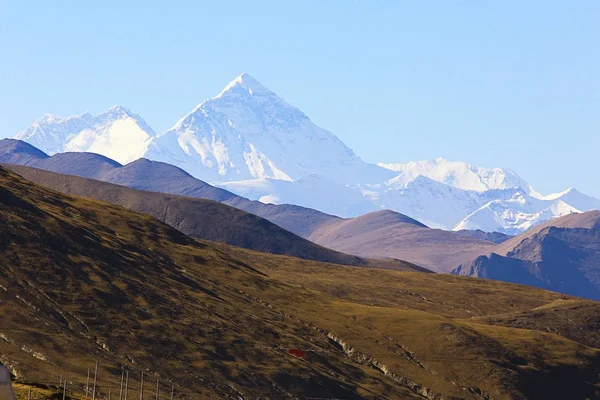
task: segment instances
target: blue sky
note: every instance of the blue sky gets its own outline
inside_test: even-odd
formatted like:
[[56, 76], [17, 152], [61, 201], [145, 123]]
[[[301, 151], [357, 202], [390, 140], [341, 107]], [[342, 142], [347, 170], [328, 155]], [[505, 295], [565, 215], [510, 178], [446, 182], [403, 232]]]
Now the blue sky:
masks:
[[367, 161], [401, 162], [442, 157], [491, 167], [500, 166], [514, 169], [540, 192], [554, 192], [571, 186], [600, 197], [600, 1], [460, 1], [444, 2], [422, 1], [181, 1], [0, 1], [0, 136], [12, 136], [47, 112], [62, 116], [89, 111], [95, 114], [119, 103], [140, 114], [158, 132], [164, 131], [201, 101], [216, 94], [234, 77], [245, 71], [309, 115], [316, 123], [336, 134]]

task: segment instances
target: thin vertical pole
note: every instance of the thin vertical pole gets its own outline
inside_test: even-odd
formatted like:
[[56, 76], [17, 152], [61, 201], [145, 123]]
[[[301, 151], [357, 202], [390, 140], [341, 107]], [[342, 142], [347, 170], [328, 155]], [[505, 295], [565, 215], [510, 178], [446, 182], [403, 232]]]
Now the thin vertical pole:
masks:
[[98, 367], [98, 363], [96, 360], [95, 369], [94, 380], [92, 396], [92, 400], [95, 400], [96, 389], [97, 377]]
[[28, 400], [31, 400], [31, 387], [29, 387], [28, 390]]
[[124, 378], [124, 370], [122, 370], [121, 382], [120, 383], [119, 400], [122, 400], [123, 382]]
[[172, 385], [171, 396], [171, 398], [169, 399], [173, 400], [174, 392], [174, 385]]
[[62, 400], [65, 400], [66, 396], [66, 391], [67, 383], [66, 376], [64, 380], [63, 391], [63, 395]]
[[87, 377], [85, 393], [85, 399], [88, 399], [89, 393], [89, 386], [90, 370], [88, 366], [87, 373]]
[[156, 384], [156, 400], [159, 400], [159, 380], [157, 377]]
[[121, 388], [119, 390], [119, 400], [123, 400], [123, 376], [125, 375], [125, 371], [121, 371]]
[[143, 381], [144, 375], [142, 371], [141, 377], [140, 394], [140, 400], [143, 400]]
[[126, 373], [125, 390], [124, 400], [127, 400], [128, 394], [128, 382], [129, 372], [127, 369]]

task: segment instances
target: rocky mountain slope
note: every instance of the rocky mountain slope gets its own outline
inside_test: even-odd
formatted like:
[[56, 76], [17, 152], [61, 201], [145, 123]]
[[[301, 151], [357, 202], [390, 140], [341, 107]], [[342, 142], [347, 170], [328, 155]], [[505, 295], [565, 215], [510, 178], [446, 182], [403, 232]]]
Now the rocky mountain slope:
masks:
[[163, 394], [174, 384], [176, 398], [308, 398], [389, 399], [429, 398], [501, 399], [594, 398], [599, 396], [600, 304], [523, 286], [455, 276], [348, 267], [262, 253], [195, 240], [149, 216], [97, 201], [64, 195], [35, 185], [0, 167], [0, 234], [4, 257], [0, 258], [1, 362], [12, 370], [18, 387], [53, 388], [61, 375], [69, 378], [68, 397], [82, 396], [87, 367], [99, 360], [97, 398], [116, 393], [122, 370], [130, 372], [129, 397], [139, 396], [140, 373], [145, 372], [147, 393], [152, 392], [157, 377]]
[[480, 255], [464, 263], [452, 272], [456, 274], [521, 283], [588, 298], [600, 300], [600, 211], [592, 211], [581, 214], [574, 214], [550, 221], [485, 251]]

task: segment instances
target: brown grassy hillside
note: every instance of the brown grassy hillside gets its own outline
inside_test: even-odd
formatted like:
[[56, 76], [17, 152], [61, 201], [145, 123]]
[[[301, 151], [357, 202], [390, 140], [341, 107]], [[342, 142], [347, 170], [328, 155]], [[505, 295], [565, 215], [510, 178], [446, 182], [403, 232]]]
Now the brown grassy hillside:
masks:
[[361, 266], [391, 268], [401, 270], [425, 270], [412, 264], [397, 260], [370, 260], [338, 252], [313, 243], [281, 228], [265, 219], [233, 207], [210, 200], [137, 190], [96, 180], [61, 174], [24, 166], [8, 165], [6, 167], [34, 182], [61, 192], [101, 200], [133, 210], [151, 215], [192, 237], [207, 240], [221, 242], [263, 252], [293, 256], [311, 260]]
[[[178, 398], [283, 398], [402, 399], [406, 398], [591, 399], [599, 395], [600, 344], [596, 335], [600, 304], [528, 287], [462, 277], [343, 266], [260, 253], [236, 247], [194, 240], [156, 219], [99, 201], [68, 196], [35, 185], [0, 168], [0, 312], [2, 316], [0, 348], [0, 361], [11, 367], [20, 383], [34, 382], [48, 384], [67, 376], [73, 393], [80, 395], [86, 371], [95, 359], [101, 361], [99, 398], [116, 389], [123, 366], [136, 381], [142, 371], [152, 380], [160, 376], [163, 394], [174, 383]], [[290, 354], [289, 348], [304, 351], [302, 358]], [[137, 398], [137, 386], [133, 385], [129, 398]], [[153, 380], [145, 389], [152, 392]]]
[[363, 257], [387, 257], [405, 260], [439, 272], [449, 272], [463, 262], [468, 261], [485, 251], [494, 248], [494, 243], [455, 232], [429, 228], [419, 222], [404, 215], [390, 210], [384, 210], [363, 215], [355, 218], [331, 221], [318, 227], [309, 235], [308, 239], [323, 246], [343, 252]]

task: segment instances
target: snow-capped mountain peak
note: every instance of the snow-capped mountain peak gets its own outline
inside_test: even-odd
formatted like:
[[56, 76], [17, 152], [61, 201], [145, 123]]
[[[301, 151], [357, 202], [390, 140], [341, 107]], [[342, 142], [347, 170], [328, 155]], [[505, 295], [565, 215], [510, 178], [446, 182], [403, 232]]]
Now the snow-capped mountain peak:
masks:
[[199, 179], [213, 183], [267, 178], [291, 181], [312, 173], [318, 173], [331, 180], [345, 184], [391, 178], [395, 174], [382, 168], [364, 162], [349, 148], [333, 134], [317, 126], [301, 111], [276, 95], [248, 74], [242, 74], [229, 83], [218, 95], [203, 102], [181, 119], [169, 130], [152, 141], [145, 157], [178, 165]]
[[136, 114], [132, 113], [129, 109], [123, 106], [119, 105], [114, 105], [107, 110], [99, 114], [98, 113], [98, 117], [111, 118], [115, 119], [127, 117], [136, 118], [141, 118]]
[[113, 159], [121, 163], [127, 163], [141, 157], [145, 152], [148, 141], [156, 135], [141, 117], [122, 106], [117, 105], [95, 116], [87, 112], [81, 115], [73, 115], [63, 119], [47, 114], [23, 131], [14, 138], [26, 141], [51, 155], [60, 152], [94, 152]]
[[44, 122], [49, 123], [54, 121], [57, 119], [53, 114], [47, 113], [46, 113], [37, 121], [33, 124], [40, 124]]
[[512, 170], [503, 168], [485, 168], [476, 166], [460, 161], [450, 161], [444, 158], [438, 158], [434, 160], [430, 160], [411, 162], [405, 164], [395, 163], [390, 164], [382, 163], [378, 163], [379, 166], [386, 168], [399, 173], [399, 176], [394, 179], [405, 184], [413, 180], [420, 175], [427, 177], [431, 179], [459, 189], [481, 192], [492, 189], [506, 189], [520, 187], [529, 194], [535, 197], [542, 197], [525, 180], [520, 177]]
[[489, 230], [489, 227], [494, 227], [494, 230], [513, 235], [518, 234], [534, 226], [547, 221], [553, 218], [559, 217], [573, 213], [580, 213], [582, 211], [561, 200], [553, 202], [540, 200], [532, 198], [528, 199], [521, 195], [519, 196], [515, 195], [510, 200], [504, 200], [498, 199], [491, 201], [470, 214], [455, 226], [453, 230], [458, 231], [466, 229], [469, 230], [474, 230], [483, 228]]
[[253, 95], [259, 94], [266, 95], [274, 95], [276, 94], [265, 87], [259, 82], [254, 78], [248, 74], [244, 72], [229, 83], [218, 95], [214, 97], [214, 99], [219, 98], [225, 95], [238, 94], [241, 92], [244, 92]]
[[569, 188], [563, 191], [544, 196], [543, 199], [548, 200], [554, 200], [571, 194], [575, 194], [576, 195], [580, 193], [577, 190], [572, 187]]

